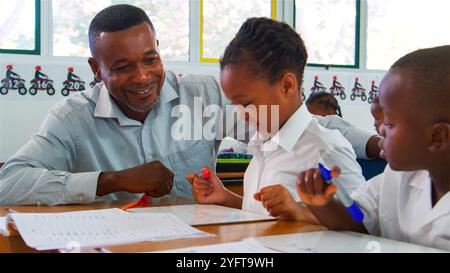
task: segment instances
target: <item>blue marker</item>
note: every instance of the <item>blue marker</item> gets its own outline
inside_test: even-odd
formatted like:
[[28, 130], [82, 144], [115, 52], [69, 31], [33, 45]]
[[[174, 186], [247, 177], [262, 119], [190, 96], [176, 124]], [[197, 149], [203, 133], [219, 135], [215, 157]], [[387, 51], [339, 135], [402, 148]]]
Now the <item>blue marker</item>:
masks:
[[341, 202], [346, 208], [349, 213], [353, 218], [354, 220], [358, 222], [362, 222], [364, 218], [364, 215], [356, 203], [351, 198], [343, 188], [334, 178], [335, 178], [334, 174], [329, 170], [321, 164], [319, 162], [319, 168], [321, 172], [321, 174], [324, 180], [325, 180], [329, 183], [335, 184], [337, 187], [336, 195]]

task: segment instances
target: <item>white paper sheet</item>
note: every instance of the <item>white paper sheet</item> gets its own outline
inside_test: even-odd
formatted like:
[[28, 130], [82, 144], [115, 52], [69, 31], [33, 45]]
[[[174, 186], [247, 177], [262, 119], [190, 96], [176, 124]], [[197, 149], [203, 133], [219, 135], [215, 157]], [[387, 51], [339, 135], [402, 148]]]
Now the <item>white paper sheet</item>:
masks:
[[249, 238], [239, 242], [208, 245], [203, 246], [173, 249], [165, 251], [157, 251], [163, 253], [279, 253], [279, 251], [267, 248], [253, 238]]
[[28, 246], [41, 250], [67, 248], [77, 248], [112, 245], [131, 243], [142, 241], [163, 240], [204, 236], [210, 235], [185, 224], [182, 221], [173, 215], [165, 213], [149, 214], [151, 213], [131, 213], [125, 212], [119, 209], [107, 209], [105, 210], [97, 210], [61, 213], [15, 213], [9, 214], [22, 237]]
[[233, 208], [215, 205], [201, 205], [197, 204], [195, 205], [187, 205], [167, 206], [131, 209], [127, 211], [142, 213], [171, 213], [178, 217], [185, 223], [193, 226], [198, 225], [221, 224], [225, 223], [246, 222], [258, 221], [277, 220], [273, 217], [255, 213]]
[[387, 239], [358, 233], [350, 232], [321, 231], [319, 232], [311, 232], [291, 234], [270, 236], [254, 237], [258, 242], [265, 246], [282, 252], [295, 253], [372, 253], [412, 252], [444, 252], [441, 250]]
[[5, 217], [0, 217], [0, 235], [4, 236], [8, 236], [9, 234], [7, 224], [7, 218]]

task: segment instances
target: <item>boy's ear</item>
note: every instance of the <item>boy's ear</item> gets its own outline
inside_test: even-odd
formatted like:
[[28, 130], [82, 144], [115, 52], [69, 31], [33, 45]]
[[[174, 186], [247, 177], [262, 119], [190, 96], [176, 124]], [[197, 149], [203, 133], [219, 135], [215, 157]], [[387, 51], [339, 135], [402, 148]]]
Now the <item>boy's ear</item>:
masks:
[[450, 146], [450, 124], [446, 122], [441, 122], [435, 124], [432, 129], [431, 142], [430, 141], [429, 151], [432, 152], [439, 152], [449, 148]]
[[287, 96], [291, 96], [297, 92], [298, 93], [297, 88], [298, 90], [297, 78], [294, 74], [290, 73], [285, 73], [282, 78], [281, 80], [282, 90], [284, 95]]
[[99, 67], [97, 63], [94, 58], [90, 57], [88, 60], [88, 62], [90, 66], [91, 70], [97, 79], [101, 81], [103, 80], [101, 74]]

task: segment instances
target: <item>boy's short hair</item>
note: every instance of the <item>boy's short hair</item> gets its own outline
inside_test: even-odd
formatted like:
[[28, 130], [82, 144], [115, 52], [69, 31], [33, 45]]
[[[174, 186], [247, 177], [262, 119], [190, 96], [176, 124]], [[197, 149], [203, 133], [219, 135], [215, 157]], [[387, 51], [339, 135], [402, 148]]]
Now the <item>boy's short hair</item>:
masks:
[[228, 65], [246, 64], [246, 67], [253, 73], [255, 77], [266, 77], [271, 84], [280, 79], [285, 72], [293, 72], [296, 76], [300, 90], [303, 80], [303, 75], [307, 57], [307, 52], [303, 41], [299, 34], [287, 24], [267, 18], [249, 18], [244, 23], [234, 38], [226, 48], [220, 62], [221, 71]]
[[412, 92], [416, 92], [417, 97], [422, 97], [421, 103], [425, 106], [427, 102], [431, 109], [437, 114], [441, 116], [442, 121], [450, 122], [450, 45], [446, 45], [432, 48], [419, 49], [404, 56], [395, 62], [391, 67], [391, 71], [398, 71], [407, 75], [411, 81], [414, 87]]
[[318, 91], [320, 92], [315, 92], [310, 94], [310, 95], [306, 101], [306, 105], [317, 104], [323, 109], [331, 109], [336, 112], [338, 116], [342, 117], [341, 109], [337, 100], [333, 95], [327, 92], [323, 91]]
[[156, 36], [156, 32], [154, 27], [151, 21], [145, 11], [137, 7], [130, 5], [124, 4], [120, 4], [107, 7], [98, 13], [93, 19], [90, 24], [89, 29], [89, 43], [90, 49], [92, 56], [94, 53], [95, 45], [95, 41], [99, 34], [103, 32], [115, 32], [127, 29], [134, 26], [138, 25], [144, 22], [148, 23], [154, 35]]

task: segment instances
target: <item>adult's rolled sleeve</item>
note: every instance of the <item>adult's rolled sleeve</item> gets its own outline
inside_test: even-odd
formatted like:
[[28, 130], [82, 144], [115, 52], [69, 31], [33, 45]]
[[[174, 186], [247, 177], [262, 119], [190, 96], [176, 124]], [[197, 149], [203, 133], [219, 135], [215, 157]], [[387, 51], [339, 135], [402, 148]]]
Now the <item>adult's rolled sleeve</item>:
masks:
[[99, 176], [101, 172], [97, 170], [97, 172], [74, 173], [67, 177], [66, 187], [65, 185], [66, 194], [65, 203], [90, 203], [95, 201], [98, 181]]

